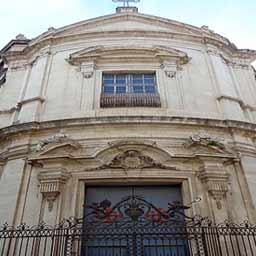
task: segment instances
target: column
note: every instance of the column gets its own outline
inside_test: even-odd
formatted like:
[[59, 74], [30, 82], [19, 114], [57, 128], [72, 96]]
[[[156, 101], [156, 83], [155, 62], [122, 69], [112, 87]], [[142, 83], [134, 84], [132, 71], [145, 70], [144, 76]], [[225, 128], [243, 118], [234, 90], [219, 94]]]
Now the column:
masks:
[[207, 193], [207, 197], [209, 201], [209, 205], [211, 206], [211, 211], [213, 220], [217, 223], [222, 222], [229, 218], [227, 203], [226, 196], [228, 191], [228, 187], [229, 175], [227, 172], [220, 159], [214, 159], [210, 160], [204, 160], [203, 164], [200, 168], [200, 171], [198, 177], [204, 185], [205, 192]]
[[62, 198], [62, 192], [68, 179], [70, 178], [70, 174], [64, 169], [46, 169], [48, 170], [43, 170], [39, 173], [38, 177], [39, 183], [39, 190], [42, 195], [42, 201], [40, 221], [44, 221], [48, 224], [53, 225], [60, 222], [60, 218]]

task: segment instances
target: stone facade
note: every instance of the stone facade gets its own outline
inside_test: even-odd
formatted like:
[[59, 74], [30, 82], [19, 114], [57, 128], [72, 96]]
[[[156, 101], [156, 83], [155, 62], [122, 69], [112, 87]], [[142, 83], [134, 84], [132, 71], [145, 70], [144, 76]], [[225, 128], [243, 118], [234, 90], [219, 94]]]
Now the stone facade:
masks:
[[[220, 222], [227, 218], [240, 222], [246, 219], [252, 222], [256, 222], [256, 143], [256, 87], [255, 74], [251, 64], [256, 58], [256, 51], [238, 49], [226, 39], [205, 27], [199, 28], [174, 21], [138, 13], [135, 8], [131, 13], [128, 9], [122, 8], [115, 14], [84, 21], [58, 29], [51, 29], [32, 40], [27, 40], [23, 35], [10, 42], [1, 52], [1, 60], [5, 60], [2, 70], [4, 77], [0, 86], [0, 223], [7, 222], [15, 225], [25, 222], [32, 225], [43, 221], [53, 225], [70, 216], [81, 217], [83, 214], [84, 190], [86, 185], [97, 184], [181, 184], [184, 203], [188, 203], [199, 197], [203, 200], [192, 207], [190, 214], [199, 214]], [[100, 108], [100, 100], [103, 72], [131, 72], [133, 71], [152, 71], [156, 73], [158, 90], [160, 95], [161, 107], [151, 108], [144, 107]]]

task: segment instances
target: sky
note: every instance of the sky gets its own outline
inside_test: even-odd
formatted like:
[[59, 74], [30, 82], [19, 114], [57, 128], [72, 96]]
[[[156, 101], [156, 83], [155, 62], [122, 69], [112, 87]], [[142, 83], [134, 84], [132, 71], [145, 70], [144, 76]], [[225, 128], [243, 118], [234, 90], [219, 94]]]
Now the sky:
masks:
[[[142, 0], [137, 4], [139, 12], [176, 20], [200, 27], [205, 24], [212, 30], [228, 38], [240, 48], [252, 49], [256, 49], [256, 0]], [[122, 4], [113, 3], [112, 0], [0, 0], [0, 49], [6, 45], [10, 40], [15, 38], [20, 32], [30, 39], [44, 32], [50, 27], [58, 28], [67, 25], [83, 20], [108, 14], [114, 13], [117, 6]]]

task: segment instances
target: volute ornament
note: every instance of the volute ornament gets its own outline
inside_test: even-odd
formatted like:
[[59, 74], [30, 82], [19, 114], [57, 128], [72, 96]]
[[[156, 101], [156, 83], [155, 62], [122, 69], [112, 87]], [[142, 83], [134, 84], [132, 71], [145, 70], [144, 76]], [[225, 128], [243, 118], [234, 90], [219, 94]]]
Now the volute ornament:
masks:
[[227, 152], [231, 153], [232, 151], [228, 146], [226, 143], [224, 138], [222, 138], [215, 136], [211, 135], [204, 131], [202, 131], [189, 137], [188, 141], [184, 143], [185, 148], [189, 148], [197, 146], [203, 146], [208, 147], [220, 152]]
[[70, 140], [69, 136], [68, 136], [64, 134], [61, 133], [54, 135], [46, 139], [41, 140], [37, 145], [35, 151], [38, 152], [42, 151], [43, 148], [47, 145], [53, 143], [57, 143], [64, 142], [68, 140]]

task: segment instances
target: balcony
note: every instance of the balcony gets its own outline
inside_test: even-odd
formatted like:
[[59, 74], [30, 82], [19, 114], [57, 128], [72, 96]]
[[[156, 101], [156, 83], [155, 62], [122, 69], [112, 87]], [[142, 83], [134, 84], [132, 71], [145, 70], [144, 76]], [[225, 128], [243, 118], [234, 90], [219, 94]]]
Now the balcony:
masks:
[[126, 107], [153, 107], [157, 108], [161, 107], [161, 104], [160, 97], [159, 93], [122, 93], [118, 94], [110, 93], [103, 93], [101, 94], [100, 107], [103, 108]]

